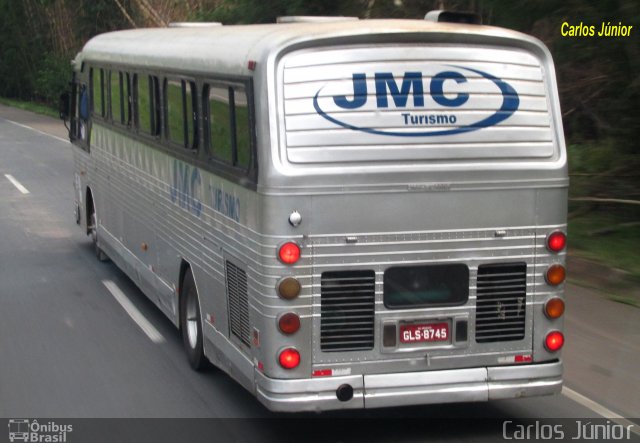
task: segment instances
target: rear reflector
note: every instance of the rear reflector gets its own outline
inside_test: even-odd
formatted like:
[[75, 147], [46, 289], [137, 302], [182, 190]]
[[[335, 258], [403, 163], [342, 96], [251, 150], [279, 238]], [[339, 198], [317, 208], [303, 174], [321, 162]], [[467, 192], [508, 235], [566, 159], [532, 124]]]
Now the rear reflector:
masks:
[[280, 316], [278, 320], [278, 327], [281, 332], [288, 335], [293, 334], [300, 329], [300, 319], [298, 315], [292, 312], [288, 312]]

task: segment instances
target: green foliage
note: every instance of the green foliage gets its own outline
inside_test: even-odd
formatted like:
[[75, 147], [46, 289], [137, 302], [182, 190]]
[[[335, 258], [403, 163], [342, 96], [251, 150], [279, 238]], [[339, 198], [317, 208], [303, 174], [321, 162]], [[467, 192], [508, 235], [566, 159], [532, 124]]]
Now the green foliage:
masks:
[[34, 83], [33, 96], [43, 102], [53, 106], [57, 104], [61, 94], [69, 89], [69, 82], [72, 76], [72, 68], [69, 59], [59, 57], [54, 54], [48, 53], [40, 60]]

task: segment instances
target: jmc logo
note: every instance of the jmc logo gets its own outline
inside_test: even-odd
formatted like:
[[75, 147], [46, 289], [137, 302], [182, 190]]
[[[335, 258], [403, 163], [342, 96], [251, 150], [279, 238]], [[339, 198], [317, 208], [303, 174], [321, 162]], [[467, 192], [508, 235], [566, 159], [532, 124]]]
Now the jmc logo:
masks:
[[[383, 136], [418, 137], [452, 135], [473, 131], [496, 125], [510, 117], [518, 108], [520, 102], [516, 90], [507, 82], [488, 73], [475, 69], [456, 66], [447, 66], [434, 74], [426, 74], [420, 71], [408, 71], [399, 79], [391, 72], [378, 72], [368, 75], [362, 72], [353, 73], [348, 94], [342, 93], [331, 94], [330, 87], [325, 85], [318, 90], [313, 100], [313, 104], [317, 113], [328, 121], [345, 128]], [[472, 99], [476, 99], [476, 105], [483, 99], [481, 94], [498, 95], [501, 99], [501, 104], [485, 113], [475, 121], [461, 122], [455, 112], [461, 110]], [[356, 118], [354, 113], [344, 112], [349, 111], [372, 110], [376, 113], [367, 125], [360, 124], [361, 119]], [[474, 80], [479, 86], [477, 97], [456, 87], [468, 83], [470, 74], [474, 76]], [[378, 125], [382, 120], [391, 116], [396, 118], [395, 122]], [[391, 114], [380, 112], [394, 108], [403, 112]], [[395, 128], [405, 126], [413, 129], [400, 131]], [[325, 94], [320, 94], [326, 88]], [[486, 109], [486, 105], [479, 108]]]

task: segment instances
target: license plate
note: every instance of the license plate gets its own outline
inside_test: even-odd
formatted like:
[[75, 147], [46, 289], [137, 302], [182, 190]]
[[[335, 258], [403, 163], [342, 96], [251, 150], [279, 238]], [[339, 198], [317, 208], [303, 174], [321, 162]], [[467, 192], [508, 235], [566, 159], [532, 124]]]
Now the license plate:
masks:
[[441, 323], [417, 324], [400, 325], [400, 343], [406, 343], [438, 342], [450, 341], [449, 325], [446, 321]]

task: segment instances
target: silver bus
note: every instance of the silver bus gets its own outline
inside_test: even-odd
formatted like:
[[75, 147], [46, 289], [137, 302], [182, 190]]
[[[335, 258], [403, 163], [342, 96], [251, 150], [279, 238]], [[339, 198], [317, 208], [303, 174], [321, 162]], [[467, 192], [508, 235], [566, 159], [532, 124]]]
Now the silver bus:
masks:
[[99, 259], [111, 258], [180, 330], [189, 363], [197, 370], [211, 364], [230, 375], [271, 410], [284, 411], [344, 409], [487, 400], [551, 394], [561, 390], [567, 197], [568, 181], [566, 155], [554, 68], [549, 51], [537, 39], [509, 30], [474, 24], [445, 23], [432, 20], [310, 20], [295, 18], [267, 25], [174, 27], [113, 32], [92, 38], [74, 60], [73, 93], [69, 95], [70, 135], [74, 144], [76, 220], [92, 239]]

